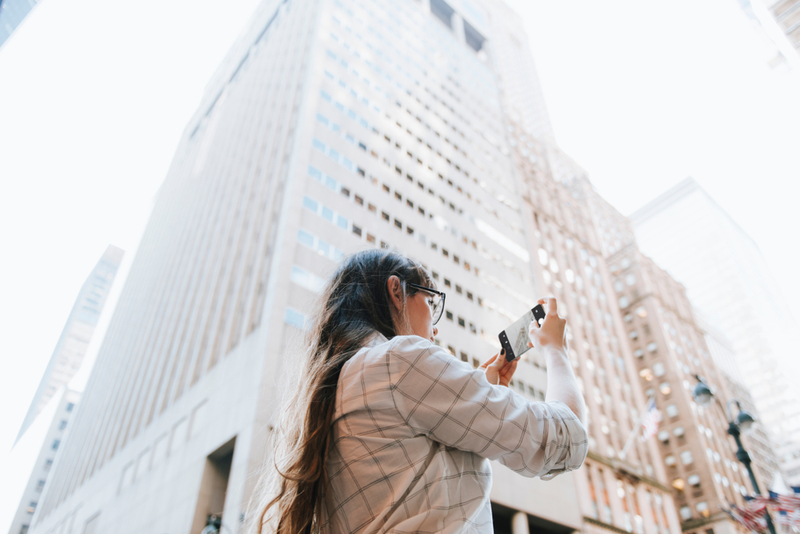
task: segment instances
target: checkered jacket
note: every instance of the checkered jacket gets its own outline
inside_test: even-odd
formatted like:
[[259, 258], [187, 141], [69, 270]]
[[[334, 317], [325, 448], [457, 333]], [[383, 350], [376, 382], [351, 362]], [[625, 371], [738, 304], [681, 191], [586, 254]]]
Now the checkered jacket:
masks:
[[531, 402], [508, 388], [489, 384], [482, 370], [476, 370], [419, 336], [398, 336], [389, 341], [377, 334], [371, 343], [346, 363], [339, 378], [333, 427], [333, 445], [327, 460], [322, 530], [326, 533], [493, 532], [489, 496], [492, 478], [489, 460], [496, 460], [523, 476], [548, 478], [580, 467], [588, 451], [588, 440], [585, 428], [566, 405], [560, 402]]

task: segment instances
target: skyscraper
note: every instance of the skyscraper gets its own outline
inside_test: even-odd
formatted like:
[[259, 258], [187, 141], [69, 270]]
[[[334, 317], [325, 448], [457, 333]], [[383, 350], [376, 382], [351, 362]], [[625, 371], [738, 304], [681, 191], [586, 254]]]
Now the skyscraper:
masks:
[[763, 418], [762, 422], [777, 446], [784, 473], [792, 484], [800, 480], [800, 397], [796, 388], [790, 386], [789, 377], [797, 376], [798, 328], [764, 259], [755, 243], [693, 179], [688, 178], [632, 214], [637, 240], [642, 250], [686, 287], [689, 298], [707, 320], [728, 339], [740, 371]]
[[82, 286], [30, 405], [17, 436], [17, 441], [60, 388], [65, 387], [80, 367], [124, 254], [119, 248], [110, 244]]
[[79, 392], [62, 387], [49, 402], [20, 441], [16, 444], [15, 449], [24, 448], [35, 451], [39, 451], [34, 463], [15, 514], [7, 534], [25, 534], [29, 530], [33, 516], [41, 499], [42, 492], [51, 472], [55, 457], [65, 437], [68, 423], [80, 398]]
[[[499, 65], [493, 42], [514, 18], [503, 5], [496, 11], [479, 2], [352, 0], [266, 2], [214, 76], [199, 109], [187, 127], [158, 198], [81, 403], [34, 520], [35, 533], [67, 525], [87, 532], [198, 531], [212, 514], [221, 515], [224, 527], [236, 533], [264, 456], [269, 429], [276, 421], [281, 379], [292, 360], [319, 287], [343, 255], [368, 247], [396, 248], [423, 261], [449, 296], [438, 343], [469, 363], [485, 360], [498, 349], [495, 335], [534, 303], [536, 293], [512, 157], [506, 141], [504, 96], [500, 80], [513, 80], [519, 88], [533, 79]], [[498, 525], [531, 521], [552, 528], [578, 529], [582, 523], [571, 473], [547, 483], [523, 480], [498, 467], [493, 498]], [[526, 395], [540, 399], [544, 392], [545, 372], [533, 364], [519, 373]], [[514, 102], [524, 120], [545, 131], [549, 123], [517, 92]]]
[[0, 47], [9, 37], [38, 2], [38, 0], [0, 0]]
[[[397, 249], [423, 262], [449, 297], [436, 342], [473, 367], [498, 350], [497, 333], [529, 309], [539, 295], [555, 292], [571, 321], [572, 358], [590, 403], [591, 452], [586, 468], [546, 481], [523, 479], [497, 465], [491, 497], [496, 533], [634, 531], [638, 534], [678, 534], [681, 525], [657, 443], [636, 441], [624, 461], [618, 457], [645, 404], [597, 230], [584, 173], [555, 146], [519, 18], [498, 0], [266, 0], [209, 84], [199, 109], [187, 126], [156, 203], [85, 392], [33, 522], [33, 532], [199, 532], [212, 516], [222, 516], [222, 531], [238, 532], [278, 417], [283, 382], [294, 367], [300, 341], [322, 285], [344, 255], [369, 247]], [[532, 351], [518, 368], [511, 388], [532, 400], [544, 400], [547, 388], [545, 361]]]

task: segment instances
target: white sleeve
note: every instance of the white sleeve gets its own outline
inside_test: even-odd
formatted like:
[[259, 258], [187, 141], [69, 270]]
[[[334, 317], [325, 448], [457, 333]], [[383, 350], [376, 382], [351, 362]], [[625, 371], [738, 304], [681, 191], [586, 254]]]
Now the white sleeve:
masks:
[[506, 387], [491, 385], [482, 370], [475, 370], [420, 336], [402, 337], [387, 353], [393, 400], [402, 419], [415, 431], [441, 443], [497, 461], [525, 476], [549, 479], [560, 473], [581, 467], [588, 451], [588, 436], [585, 428], [570, 409], [562, 402], [531, 402]]

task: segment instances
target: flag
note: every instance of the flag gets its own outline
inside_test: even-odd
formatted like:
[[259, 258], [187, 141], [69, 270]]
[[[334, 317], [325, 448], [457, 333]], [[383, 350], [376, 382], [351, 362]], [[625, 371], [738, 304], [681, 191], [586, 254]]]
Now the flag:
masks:
[[770, 505], [773, 511], [777, 512], [776, 517], [776, 523], [795, 527], [800, 526], [800, 487], [792, 487], [793, 494], [785, 495], [770, 491]]
[[752, 508], [749, 503], [742, 507], [735, 505], [731, 505], [730, 512], [734, 519], [750, 531], [759, 532], [767, 529], [767, 524], [765, 514], [766, 506], [762, 503], [753, 503]]
[[656, 434], [658, 432], [659, 424], [661, 420], [661, 415], [656, 406], [654, 398], [651, 397], [645, 409], [645, 412], [641, 424], [643, 428], [643, 433], [641, 437], [641, 441], [645, 441]]

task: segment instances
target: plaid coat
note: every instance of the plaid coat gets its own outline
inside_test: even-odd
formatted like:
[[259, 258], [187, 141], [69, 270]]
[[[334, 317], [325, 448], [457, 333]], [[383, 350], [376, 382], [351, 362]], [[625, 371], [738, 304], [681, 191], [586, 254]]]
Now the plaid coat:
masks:
[[585, 428], [566, 405], [560, 402], [532, 402], [508, 388], [489, 384], [483, 371], [475, 369], [419, 336], [399, 336], [389, 340], [378, 334], [344, 366], [339, 379], [332, 430], [334, 443], [326, 461], [327, 480], [322, 521], [323, 533], [493, 532], [489, 497], [492, 474], [489, 460], [496, 460], [523, 476], [547, 479], [581, 466], [589, 447]]

